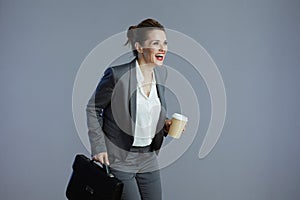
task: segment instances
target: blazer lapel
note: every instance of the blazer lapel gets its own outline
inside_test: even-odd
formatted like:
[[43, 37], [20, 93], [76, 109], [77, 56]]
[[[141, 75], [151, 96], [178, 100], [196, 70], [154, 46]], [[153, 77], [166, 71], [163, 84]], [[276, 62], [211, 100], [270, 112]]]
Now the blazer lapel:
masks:
[[[129, 68], [130, 72], [129, 83], [129, 102], [130, 108], [129, 108], [131, 119], [132, 117], [132, 122], [135, 123], [136, 119], [136, 94], [137, 86], [136, 69], [136, 59], [135, 59], [130, 63]], [[135, 127], [134, 125], [133, 127]]]
[[[163, 77], [163, 74], [160, 72], [163, 71], [159, 68], [157, 67], [154, 69], [155, 73], [156, 84], [159, 100], [160, 98], [161, 105], [165, 110], [166, 108], [166, 104], [164, 95], [165, 85], [165, 81]], [[160, 65], [159, 67], [161, 67]]]
[[158, 122], [156, 129], [156, 133], [159, 133], [163, 128], [165, 124], [166, 114], [167, 114], [165, 97], [164, 94], [165, 89], [166, 73], [165, 75], [163, 66], [159, 66], [154, 69], [155, 71], [156, 84], [159, 100], [160, 98], [161, 106], [161, 110]]

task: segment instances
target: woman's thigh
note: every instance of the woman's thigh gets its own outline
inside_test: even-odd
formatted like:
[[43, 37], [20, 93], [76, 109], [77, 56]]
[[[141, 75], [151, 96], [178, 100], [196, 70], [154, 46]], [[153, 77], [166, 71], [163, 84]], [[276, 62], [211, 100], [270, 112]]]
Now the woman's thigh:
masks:
[[111, 169], [111, 171], [113, 175], [124, 183], [124, 186], [121, 200], [140, 200], [140, 194], [135, 177], [136, 175], [135, 173], [131, 173], [119, 171], [117, 170]]
[[162, 198], [162, 192], [161, 185], [160, 172], [158, 169], [157, 171], [142, 173], [137, 173], [136, 175], [136, 179], [138, 186], [140, 194], [143, 200], [161, 200]]

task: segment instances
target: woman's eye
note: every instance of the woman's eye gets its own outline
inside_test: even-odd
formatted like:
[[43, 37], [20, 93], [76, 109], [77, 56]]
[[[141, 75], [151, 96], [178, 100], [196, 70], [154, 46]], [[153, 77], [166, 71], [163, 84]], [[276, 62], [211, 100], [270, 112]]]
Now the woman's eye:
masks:
[[160, 44], [157, 42], [152, 43], [155, 45], [156, 45]]
[[166, 45], [169, 43], [166, 41], [163, 43]]

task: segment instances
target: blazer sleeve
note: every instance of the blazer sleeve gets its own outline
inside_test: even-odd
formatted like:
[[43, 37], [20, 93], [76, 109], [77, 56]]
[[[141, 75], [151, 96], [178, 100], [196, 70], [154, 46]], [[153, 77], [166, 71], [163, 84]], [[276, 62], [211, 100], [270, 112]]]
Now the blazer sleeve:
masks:
[[104, 135], [103, 128], [102, 130], [103, 124], [103, 110], [109, 105], [113, 91], [115, 83], [115, 81], [113, 73], [112, 68], [108, 68], [104, 73], [104, 74], [91, 98], [90, 98], [86, 108], [87, 119], [88, 133], [89, 139], [91, 146], [91, 152], [92, 156], [102, 152], [107, 152]]

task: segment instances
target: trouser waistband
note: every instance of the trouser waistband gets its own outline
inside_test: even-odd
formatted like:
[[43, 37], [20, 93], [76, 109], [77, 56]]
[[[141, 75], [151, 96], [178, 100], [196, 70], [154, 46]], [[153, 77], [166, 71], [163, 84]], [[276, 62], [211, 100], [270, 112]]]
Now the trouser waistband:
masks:
[[130, 152], [143, 153], [152, 152], [151, 145], [149, 145], [147, 146], [142, 147], [136, 146], [132, 146], [130, 150]]

